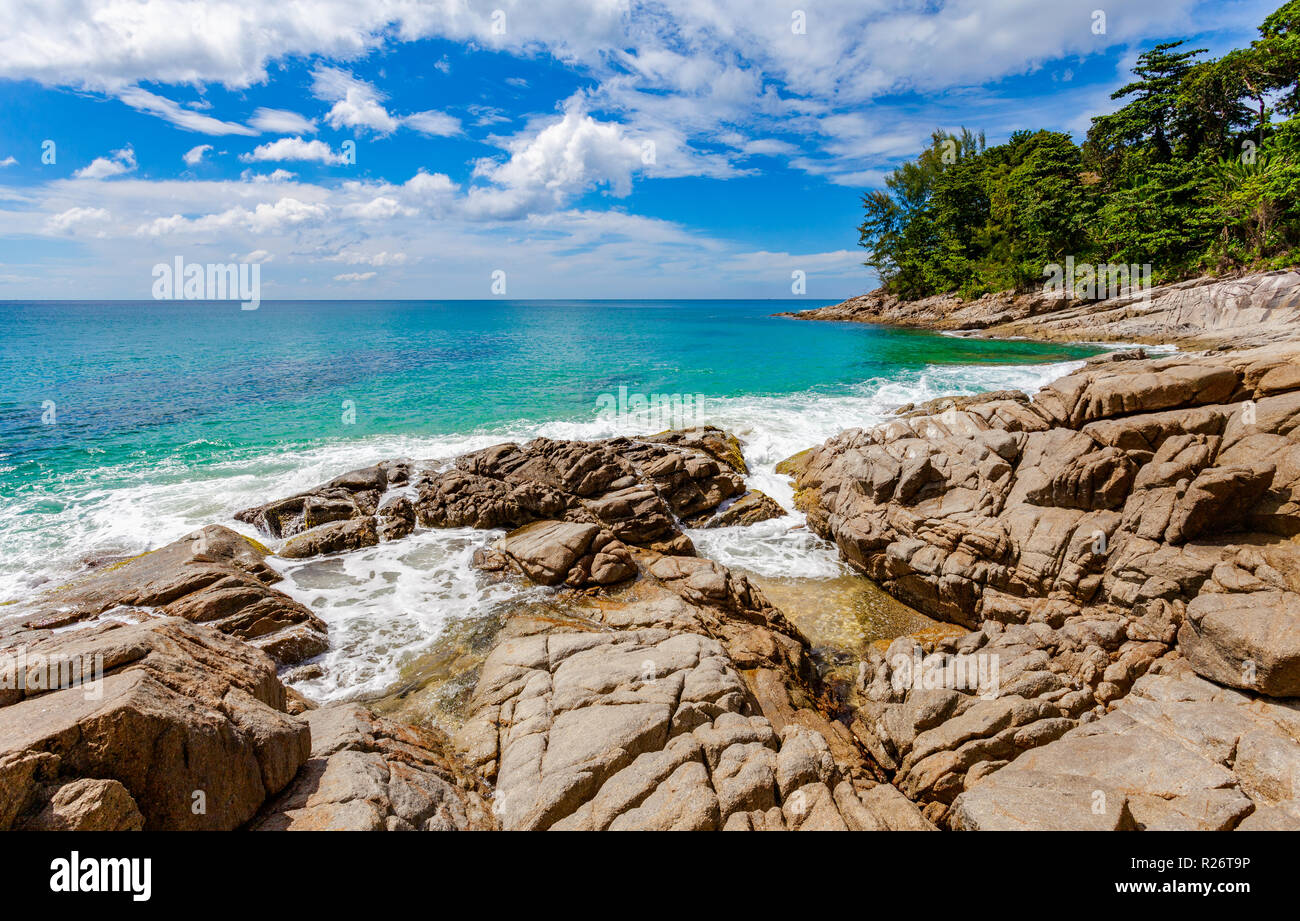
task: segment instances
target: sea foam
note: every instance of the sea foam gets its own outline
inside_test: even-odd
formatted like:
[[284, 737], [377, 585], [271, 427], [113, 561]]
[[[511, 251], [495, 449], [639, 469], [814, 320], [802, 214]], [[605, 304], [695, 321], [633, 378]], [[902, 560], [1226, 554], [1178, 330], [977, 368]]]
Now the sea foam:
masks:
[[[21, 601], [86, 569], [87, 559], [124, 556], [159, 547], [206, 524], [217, 523], [266, 540], [232, 516], [239, 509], [298, 492], [345, 472], [388, 458], [447, 461], [460, 454], [499, 443], [533, 438], [588, 439], [653, 433], [625, 417], [616, 420], [576, 419], [521, 423], [491, 431], [431, 437], [385, 435], [293, 445], [272, 451], [234, 450], [194, 466], [166, 459], [60, 476], [11, 498], [0, 511], [0, 601]], [[286, 579], [278, 586], [317, 612], [329, 626], [331, 646], [322, 658], [324, 676], [308, 680], [301, 688], [320, 700], [374, 696], [391, 689], [409, 660], [431, 646], [452, 619], [482, 614], [547, 590], [511, 582], [490, 584], [469, 568], [472, 551], [500, 533], [451, 529], [418, 532], [406, 539], [332, 558], [273, 562]], [[860, 383], [848, 394], [803, 393], [708, 399], [701, 421], [730, 430], [744, 440], [749, 485], [770, 495], [792, 513], [754, 526], [690, 531], [701, 554], [762, 577], [831, 578], [847, 572], [832, 546], [808, 531], [802, 515], [793, 510], [792, 482], [774, 471], [778, 462], [849, 428], [876, 425], [905, 403], [919, 403], [945, 395], [1011, 388], [1034, 393], [1040, 386], [1081, 366], [1081, 362], [1030, 365], [935, 366]]]

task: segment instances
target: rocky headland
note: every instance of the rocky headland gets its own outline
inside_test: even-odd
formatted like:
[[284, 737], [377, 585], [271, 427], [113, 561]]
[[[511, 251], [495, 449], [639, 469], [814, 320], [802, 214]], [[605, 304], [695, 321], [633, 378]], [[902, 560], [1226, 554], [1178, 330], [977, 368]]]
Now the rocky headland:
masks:
[[881, 289], [831, 306], [781, 315], [807, 320], [874, 323], [953, 332], [961, 335], [1063, 342], [1122, 342], [1153, 345], [1175, 345], [1183, 349], [1203, 349], [1224, 345], [1242, 347], [1292, 340], [1300, 317], [1300, 273], [1293, 269], [1249, 275], [1227, 280], [1208, 276], [1137, 290], [1129, 295], [1100, 301], [1061, 297], [1042, 292], [1019, 293], [1005, 292], [969, 299], [950, 294], [905, 301]]
[[[698, 554], [686, 529], [747, 525], [786, 514], [773, 499], [746, 487], [743, 445], [727, 432], [701, 428], [653, 437], [498, 445], [445, 462], [388, 460], [236, 515], [254, 538], [214, 524], [142, 556], [105, 566], [27, 601], [0, 622], [0, 653], [21, 672], [0, 691], [0, 829], [632, 829], [1300, 829], [1300, 348], [1287, 328], [1300, 308], [1300, 274], [1273, 274], [1164, 287], [1148, 303], [1040, 304], [1032, 297], [903, 304], [875, 295], [816, 311], [813, 318], [899, 323], [991, 335], [1177, 343], [1184, 351], [1156, 356], [1134, 348], [1102, 355], [1036, 393], [1003, 392], [910, 406], [875, 428], [849, 430], [784, 462], [809, 527], [887, 594], [952, 628], [867, 645], [848, 681], [831, 671], [797, 626], [747, 577]], [[483, 528], [474, 564], [481, 578], [552, 586], [548, 605], [523, 607], [502, 617], [458, 726], [413, 725], [357, 703], [321, 706], [285, 685], [331, 642], [324, 621], [281, 590], [268, 556], [307, 559], [405, 539], [419, 528]], [[98, 663], [51, 678], [50, 663]]]

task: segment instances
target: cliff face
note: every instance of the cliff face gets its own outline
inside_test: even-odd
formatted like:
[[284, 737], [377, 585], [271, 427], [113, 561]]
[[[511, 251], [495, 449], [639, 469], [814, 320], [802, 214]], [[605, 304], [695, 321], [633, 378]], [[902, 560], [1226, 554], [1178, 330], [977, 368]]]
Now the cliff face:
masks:
[[[892, 594], [931, 615], [967, 626], [974, 632], [923, 646], [905, 638], [874, 654], [859, 683], [864, 700], [852, 729], [907, 796], [927, 805], [927, 815], [956, 827], [1300, 828], [1300, 722], [1293, 709], [1300, 687], [1300, 435], [1300, 344], [1151, 360], [1136, 353], [1099, 359], [1034, 395], [996, 394], [943, 408], [943, 401], [868, 431], [849, 430], [791, 462], [797, 471], [798, 501], [816, 532], [835, 542], [846, 559]], [[963, 687], [951, 679], [962, 669], [977, 675]], [[1096, 791], [1108, 807], [1093, 812]]]
[[1224, 280], [1207, 277], [1156, 287], [1141, 295], [1100, 300], [1069, 300], [1036, 293], [1018, 295], [1002, 293], [967, 301], [950, 294], [906, 302], [879, 290], [824, 308], [780, 315], [809, 320], [863, 322], [962, 332], [993, 337], [1022, 337], [1052, 341], [1128, 342], [1150, 344], [1173, 344], [1185, 348], [1204, 348], [1225, 345], [1241, 347], [1291, 340], [1300, 321], [1300, 272], [1280, 271]]

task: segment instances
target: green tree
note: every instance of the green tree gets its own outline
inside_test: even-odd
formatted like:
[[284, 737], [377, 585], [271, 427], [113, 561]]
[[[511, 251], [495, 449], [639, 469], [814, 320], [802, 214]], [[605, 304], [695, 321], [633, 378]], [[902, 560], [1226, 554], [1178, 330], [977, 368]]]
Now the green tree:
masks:
[[899, 165], [887, 178], [883, 189], [864, 194], [860, 241], [888, 290], [907, 298], [955, 291], [967, 295], [1040, 285], [1044, 266], [1074, 255], [1078, 262], [1151, 264], [1155, 279], [1171, 279], [1202, 271], [1232, 271], [1294, 264], [1300, 248], [1300, 0], [1290, 0], [1265, 19], [1251, 45], [1208, 61], [1179, 41], [1159, 44], [1139, 57], [1132, 80], [1111, 95], [1124, 103], [1116, 112], [1095, 118], [1082, 147], [1060, 132], [1018, 130], [1003, 144], [987, 147], [983, 138], [964, 128], [956, 135], [937, 130], [917, 159]]

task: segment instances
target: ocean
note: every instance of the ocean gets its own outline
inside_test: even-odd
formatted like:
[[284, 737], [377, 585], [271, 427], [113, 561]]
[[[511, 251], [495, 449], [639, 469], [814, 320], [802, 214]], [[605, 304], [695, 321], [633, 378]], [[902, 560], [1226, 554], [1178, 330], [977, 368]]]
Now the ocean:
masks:
[[[981, 340], [857, 324], [806, 322], [771, 315], [825, 304], [802, 298], [796, 301], [267, 301], [247, 312], [234, 302], [154, 301], [2, 302], [0, 311], [0, 602], [20, 602], [100, 561], [154, 549], [210, 522], [253, 533], [231, 517], [239, 509], [298, 491], [341, 473], [385, 458], [444, 459], [488, 445], [537, 437], [590, 438], [661, 431], [663, 413], [610, 411], [669, 395], [685, 422], [721, 425], [743, 438], [751, 482], [790, 509], [791, 484], [773, 471], [776, 463], [845, 429], [878, 423], [900, 405], [948, 394], [1007, 388], [1033, 391], [1097, 350], [1084, 346]], [[469, 555], [493, 535], [460, 529], [421, 532], [411, 538], [328, 560], [276, 562], [286, 578], [281, 586], [329, 622], [332, 648], [308, 689], [318, 697], [375, 696], [394, 686], [405, 662], [425, 654], [454, 622], [545, 591], [504, 584], [484, 586], [468, 566]], [[754, 527], [691, 532], [701, 553], [758, 577], [835, 580], [847, 573], [832, 548], [810, 534], [796, 514]]]

